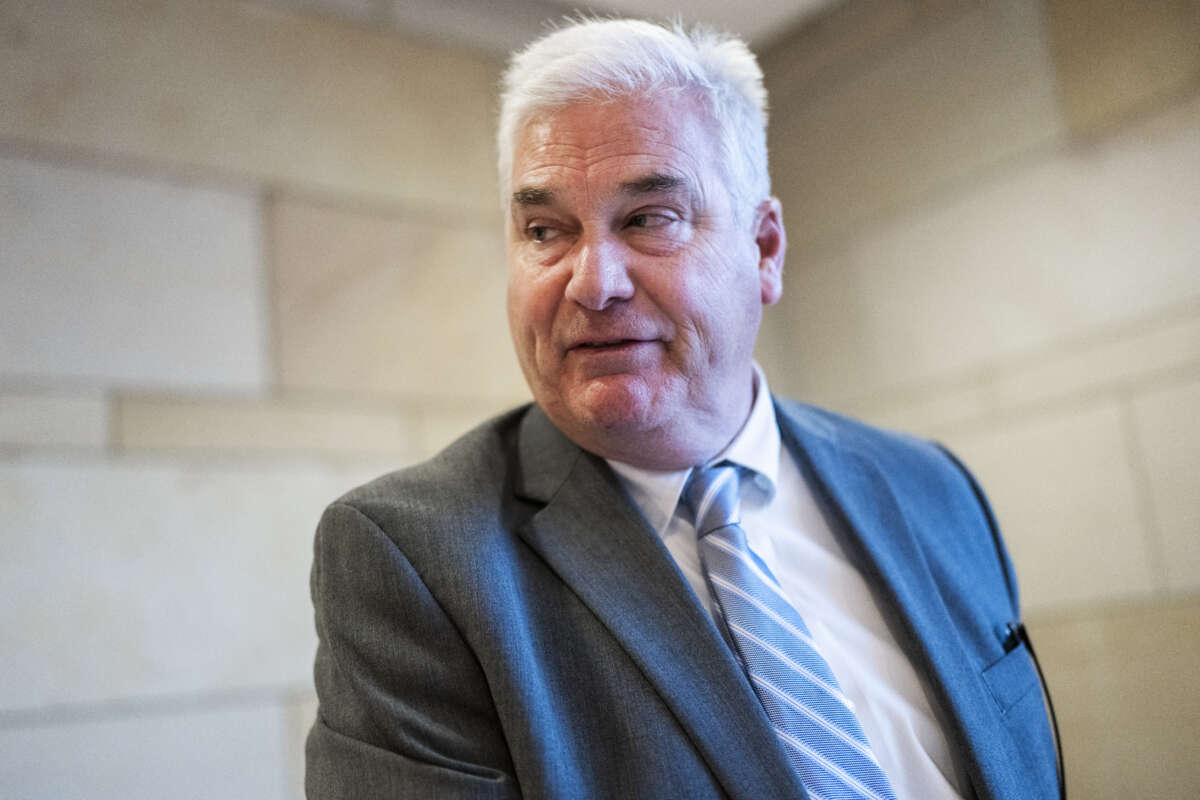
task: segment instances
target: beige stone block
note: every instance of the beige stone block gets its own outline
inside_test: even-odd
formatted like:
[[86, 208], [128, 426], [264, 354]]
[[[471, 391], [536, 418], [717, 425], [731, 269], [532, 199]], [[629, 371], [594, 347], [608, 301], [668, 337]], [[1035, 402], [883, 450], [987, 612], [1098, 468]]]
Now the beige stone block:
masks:
[[308, 734], [316, 719], [318, 706], [315, 692], [308, 690], [296, 694], [288, 704], [286, 713], [288, 797], [297, 799], [305, 797], [304, 787], [305, 767], [305, 745]]
[[308, 583], [314, 529], [324, 506], [349, 488], [374, 476], [377, 469], [336, 468], [298, 462], [287, 464], [199, 462], [174, 464], [161, 460], [100, 460], [72, 464], [32, 457], [0, 463], [0, 536], [4, 558], [0, 560], [0, 640], [6, 644], [0, 667], [0, 710], [267, 686], [307, 686], [315, 647]]
[[504, 308], [506, 272], [502, 231], [459, 224], [433, 216], [370, 214], [332, 208], [283, 197], [272, 205], [270, 229], [275, 270], [278, 343], [282, 382], [286, 387], [434, 399], [458, 398], [506, 403], [528, 396], [510, 342]]
[[473, 404], [429, 406], [417, 412], [419, 423], [421, 453], [423, 458], [431, 457], [470, 430], [503, 413], [518, 404], [482, 404]]
[[288, 399], [270, 400], [231, 400], [128, 396], [117, 398], [114, 443], [125, 450], [209, 450], [252, 453], [387, 454], [395, 456], [398, 463], [417, 455], [420, 438], [412, 414], [399, 407], [380, 406], [352, 408], [330, 402], [319, 403]]
[[73, 395], [38, 392], [11, 391], [0, 391], [0, 446], [33, 447], [70, 447], [101, 448], [107, 445], [109, 408], [107, 401], [100, 395]]
[[123, 383], [146, 386], [254, 388], [266, 379], [266, 336], [258, 208], [254, 196], [195, 185], [144, 179], [0, 156], [0, 368], [0, 374], [37, 380], [68, 378], [91, 383]]
[[[1179, 316], [1200, 297], [1200, 274], [1195, 255], [1200, 242], [1195, 210], [1200, 203], [1200, 96], [1086, 150], [1067, 150], [863, 232], [861, 237], [792, 261], [785, 274], [784, 301], [768, 320], [764, 335], [781, 339], [770, 347], [788, 354], [789, 389], [835, 404], [905, 392], [940, 376], [961, 375], [1003, 361], [1035, 363], [1043, 352], [1110, 338], [1116, 331], [1164, 316]], [[1075, 377], [1044, 374], [1031, 382], [1076, 381]], [[840, 342], [835, 352], [822, 346], [829, 341]]]
[[1200, 3], [1195, 0], [1157, 0], [1131, 3], [1120, 0], [1047, 0], [1046, 9], [1051, 44], [1058, 71], [1063, 106], [1073, 135], [1086, 135], [1106, 125], [1142, 111], [1200, 83]]
[[569, 0], [565, 3], [560, 0], [456, 0], [452, 2], [414, 2], [410, 0], [381, 0], [391, 23], [409, 37], [456, 47], [467, 47], [490, 55], [500, 61], [506, 60], [509, 54], [544, 34], [550, 26], [560, 23], [574, 8]]
[[862, 298], [865, 290], [860, 284], [861, 276], [850, 252], [836, 249], [820, 260], [789, 259], [784, 271], [782, 300], [776, 305], [766, 308], [755, 353], [767, 375], [773, 392], [787, 396], [828, 405], [851, 398], [874, 387], [876, 359], [868, 357], [874, 344], [870, 338], [873, 333]]
[[1110, 404], [1097, 407], [1082, 407], [947, 437], [947, 443], [976, 474], [992, 503], [1019, 575], [1023, 605], [1027, 609], [1084, 606], [1123, 598], [1144, 596], [1156, 589], [1149, 535], [1140, 516], [1119, 410]]
[[215, 798], [267, 800], [292, 800], [301, 796], [286, 793], [283, 712], [275, 706], [198, 709], [184, 705], [180, 710], [126, 708], [112, 714], [101, 708], [74, 721], [55, 718], [23, 725], [6, 724], [0, 728], [0, 796], [28, 800], [59, 798], [87, 798], [91, 800], [128, 800], [132, 798], [171, 798], [175, 800], [211, 800]]
[[379, 0], [248, 0], [255, 4], [303, 13], [317, 14], [331, 18], [369, 25], [379, 22], [383, 16]]
[[1032, 0], [976, 4], [881, 57], [868, 60], [859, 73], [822, 92], [792, 94], [789, 74], [772, 75], [772, 169], [776, 192], [782, 198], [793, 244], [800, 246], [827, 239], [850, 228], [1059, 138], [1064, 130], [1056, 103], [1054, 76], [1047, 48], [1041, 4]]
[[473, 56], [319, 18], [219, 0], [213, 2], [109, 0], [15, 0], [0, 7], [0, 108], [0, 136], [248, 176], [254, 179], [494, 214], [498, 204], [491, 144], [496, 64]]
[[[851, 2], [831, 3], [805, 20], [802, 26], [780, 36], [772, 36], [767, 48], [756, 48], [771, 97], [777, 100], [803, 100], [835, 89], [840, 83], [860, 73], [863, 67], [901, 44], [905, 36], [917, 35], [949, 19], [971, 4], [971, 0], [911, 0], [904, 2], [889, 0], [855, 0]], [[790, 107], [780, 102], [780, 113], [787, 115]]]
[[1020, 358], [984, 365], [953, 376], [916, 385], [905, 391], [883, 392], [878, 396], [847, 405], [852, 412], [874, 423], [933, 436], [970, 426], [988, 418], [1018, 412], [1071, 398], [1090, 395], [1100, 391], [1119, 391], [1129, 384], [1151, 379], [1166, 372], [1200, 363], [1200, 313], [1179, 318], [1172, 316], [1151, 325], [1142, 324], [1088, 341], [1027, 358]]
[[1056, 706], [1064, 745], [1069, 797], [1091, 800], [1124, 800], [1128, 798], [1192, 798], [1200, 784], [1200, 761], [1195, 758], [1195, 744], [1200, 738], [1200, 693], [1195, 690], [1196, 663], [1200, 660], [1200, 605], [1196, 599], [1128, 608], [1089, 610], [1063, 617], [1035, 618], [1028, 624]]
[[1135, 397], [1133, 404], [1139, 450], [1153, 507], [1153, 516], [1160, 534], [1168, 585], [1173, 591], [1200, 591], [1200, 380], [1188, 383], [1146, 392]]

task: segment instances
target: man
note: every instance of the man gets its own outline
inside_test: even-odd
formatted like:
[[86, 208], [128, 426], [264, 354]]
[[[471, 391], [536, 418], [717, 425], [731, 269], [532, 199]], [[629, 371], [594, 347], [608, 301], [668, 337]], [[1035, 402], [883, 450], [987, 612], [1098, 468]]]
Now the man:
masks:
[[499, 136], [501, 176], [507, 210], [510, 327], [520, 364], [537, 403], [482, 425], [427, 463], [381, 478], [330, 505], [318, 530], [312, 582], [320, 642], [315, 671], [321, 711], [308, 740], [308, 793], [313, 798], [437, 797], [494, 798], [1047, 798], [1057, 795], [1055, 753], [1037, 673], [1021, 635], [1014, 577], [985, 500], [967, 472], [939, 447], [773, 398], [752, 356], [763, 307], [778, 300], [786, 240], [778, 201], [768, 195], [762, 74], [741, 42], [629, 21], [584, 22], [553, 33], [516, 57], [507, 73]]

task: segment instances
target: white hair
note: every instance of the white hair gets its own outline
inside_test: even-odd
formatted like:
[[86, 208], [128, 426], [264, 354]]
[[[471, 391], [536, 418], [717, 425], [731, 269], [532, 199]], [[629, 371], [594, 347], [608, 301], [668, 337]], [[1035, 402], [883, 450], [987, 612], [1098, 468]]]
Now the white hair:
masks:
[[687, 92], [700, 99], [716, 125], [723, 170], [735, 202], [756, 206], [770, 195], [770, 182], [767, 167], [766, 126], [766, 93], [757, 59], [742, 40], [704, 28], [685, 29], [678, 22], [669, 27], [639, 20], [583, 20], [552, 32], [513, 55], [503, 78], [497, 143], [502, 202], [507, 206], [511, 189], [511, 176], [516, 138], [535, 115], [584, 99], [614, 99], [660, 92]]

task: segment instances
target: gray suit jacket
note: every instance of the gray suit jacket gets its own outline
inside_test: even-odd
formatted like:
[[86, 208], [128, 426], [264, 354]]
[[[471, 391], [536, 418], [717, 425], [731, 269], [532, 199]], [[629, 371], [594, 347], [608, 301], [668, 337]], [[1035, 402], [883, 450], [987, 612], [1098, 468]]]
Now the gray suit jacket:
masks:
[[[525, 407], [477, 428], [428, 463], [388, 475], [343, 497], [328, 508], [317, 531], [312, 583], [319, 643], [315, 672], [321, 711], [307, 742], [309, 798], [737, 798], [751, 800], [806, 797], [740, 668], [663, 545], [632, 504], [606, 463], [569, 442], [536, 407]], [[1020, 620], [1014, 578], [990, 512], [974, 482], [954, 459], [934, 445], [883, 432], [807, 406], [777, 405], [782, 437], [812, 483], [836, 534], [873, 587], [895, 635], [929, 683], [960, 769], [981, 799], [1024, 800], [1056, 797], [1054, 750], [1036, 672], [1024, 645], [1007, 636], [1007, 626]]]

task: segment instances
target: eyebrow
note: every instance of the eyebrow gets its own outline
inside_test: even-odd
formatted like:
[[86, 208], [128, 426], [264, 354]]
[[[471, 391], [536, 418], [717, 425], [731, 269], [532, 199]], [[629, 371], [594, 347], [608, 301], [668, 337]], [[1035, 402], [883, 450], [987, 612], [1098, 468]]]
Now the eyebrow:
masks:
[[[620, 191], [627, 195], [640, 195], [672, 191], [686, 186], [686, 181], [681, 177], [666, 173], [657, 172], [644, 175], [631, 180], [622, 182], [619, 186]], [[541, 187], [524, 187], [512, 192], [512, 202], [518, 206], [542, 206], [551, 205], [555, 198], [555, 193], [552, 189]]]
[[524, 187], [512, 193], [512, 200], [515, 205], [524, 206], [539, 206], [550, 205], [553, 201], [554, 197], [554, 193], [551, 189], [544, 188]]
[[633, 180], [623, 182], [619, 185], [622, 193], [632, 195], [647, 194], [672, 191], [684, 186], [686, 182], [681, 177], [667, 173], [655, 172], [640, 177]]

